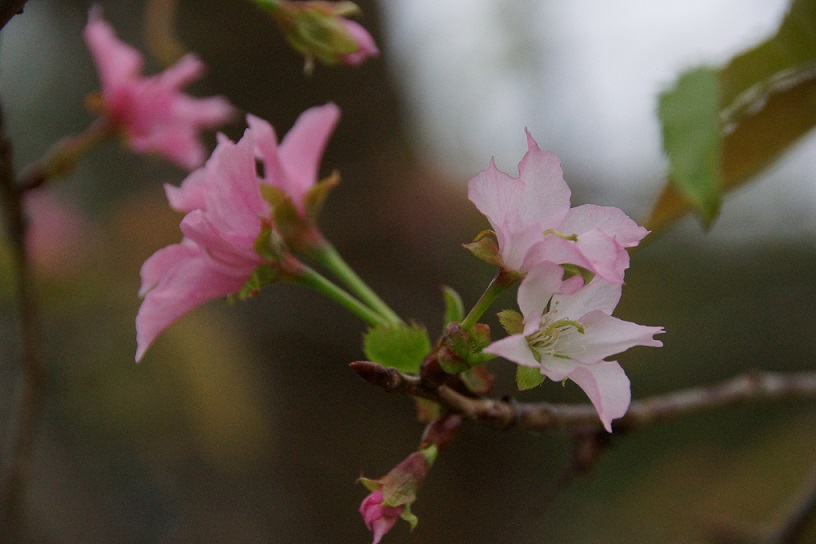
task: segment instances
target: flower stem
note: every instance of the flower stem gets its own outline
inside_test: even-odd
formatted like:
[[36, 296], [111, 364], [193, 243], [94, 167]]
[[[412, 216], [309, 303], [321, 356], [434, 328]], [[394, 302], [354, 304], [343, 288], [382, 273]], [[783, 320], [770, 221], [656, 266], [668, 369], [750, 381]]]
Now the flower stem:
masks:
[[500, 269], [480, 298], [461, 323], [461, 327], [468, 330], [474, 326], [499, 295], [519, 279], [519, 274]]
[[51, 179], [62, 176], [72, 171], [81, 157], [100, 143], [116, 133], [116, 125], [111, 123], [106, 118], [99, 118], [82, 133], [66, 137], [56, 143], [41, 159], [25, 168], [19, 177], [18, 186], [20, 191], [24, 192], [42, 185]]
[[357, 296], [389, 324], [397, 324], [402, 323], [402, 319], [368, 286], [346, 262], [335, 248], [327, 241], [323, 242], [311, 254], [314, 259], [329, 270], [347, 286], [351, 292]]
[[304, 265], [295, 281], [325, 295], [345, 308], [365, 322], [372, 326], [387, 323], [386, 319], [316, 271]]

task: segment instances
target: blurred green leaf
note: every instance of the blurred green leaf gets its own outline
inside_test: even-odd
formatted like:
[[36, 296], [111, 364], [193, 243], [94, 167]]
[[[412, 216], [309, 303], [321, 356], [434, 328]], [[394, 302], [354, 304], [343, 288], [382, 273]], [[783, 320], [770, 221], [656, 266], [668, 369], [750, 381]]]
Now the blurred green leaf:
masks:
[[465, 316], [464, 306], [460, 295], [453, 289], [447, 286], [443, 286], [443, 295], [445, 308], [444, 321], [445, 325], [452, 322], [461, 322]]
[[673, 89], [661, 95], [659, 103], [659, 114], [662, 124], [664, 149], [670, 161], [670, 180], [694, 208], [707, 225], [711, 223], [719, 210], [722, 184], [720, 164], [722, 141], [719, 113], [719, 83], [717, 73], [714, 69], [704, 67], [694, 69], [682, 75]]
[[379, 325], [369, 329], [364, 338], [364, 351], [368, 360], [405, 372], [417, 372], [423, 359], [431, 349], [431, 343], [426, 331], [422, 326], [415, 324], [400, 324]]
[[[661, 96], [660, 111], [666, 152], [670, 160], [669, 182], [660, 196], [646, 224], [650, 230], [658, 230], [685, 214], [690, 208], [695, 209], [707, 226], [713, 221], [723, 193], [746, 182], [770, 164], [816, 125], [816, 0], [794, 0], [775, 37], [733, 58], [729, 64], [717, 71], [701, 67], [684, 74], [673, 89]], [[715, 122], [719, 136], [713, 137]], [[716, 116], [711, 111], [713, 104], [717, 107]]]

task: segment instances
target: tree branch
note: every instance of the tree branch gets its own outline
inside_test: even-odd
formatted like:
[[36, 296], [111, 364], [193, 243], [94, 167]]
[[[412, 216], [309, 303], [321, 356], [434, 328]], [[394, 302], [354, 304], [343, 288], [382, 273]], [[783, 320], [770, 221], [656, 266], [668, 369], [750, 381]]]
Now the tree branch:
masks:
[[[469, 420], [499, 428], [517, 428], [531, 430], [583, 427], [601, 427], [595, 408], [590, 404], [521, 403], [509, 398], [500, 400], [468, 397], [444, 385], [434, 388], [423, 384], [419, 378], [367, 361], [357, 361], [349, 365], [362, 379], [393, 393], [429, 399]], [[797, 372], [787, 373], [755, 371], [734, 377], [718, 384], [691, 388], [632, 401], [626, 415], [614, 421], [615, 430], [623, 430], [644, 427], [653, 423], [732, 405], [757, 401], [790, 398], [816, 398], [816, 372]]]
[[0, 30], [4, 27], [13, 16], [22, 13], [27, 0], [0, 0]]
[[23, 496], [33, 442], [35, 425], [46, 375], [39, 348], [40, 325], [26, 244], [26, 221], [24, 207], [25, 190], [18, 187], [13, 173], [11, 145], [4, 133], [2, 108], [0, 108], [0, 192], [7, 222], [6, 227], [12, 248], [20, 330], [22, 374], [16, 384], [6, 431], [0, 476], [0, 538], [3, 542], [16, 540], [21, 533], [21, 515]]

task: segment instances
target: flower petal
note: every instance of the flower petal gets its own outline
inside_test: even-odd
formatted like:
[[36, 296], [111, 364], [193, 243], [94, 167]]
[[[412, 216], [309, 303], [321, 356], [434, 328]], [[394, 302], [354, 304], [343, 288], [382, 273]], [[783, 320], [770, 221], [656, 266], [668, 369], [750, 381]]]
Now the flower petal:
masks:
[[581, 205], [570, 210], [561, 226], [562, 232], [580, 234], [593, 229], [598, 229], [613, 239], [623, 247], [634, 247], [648, 234], [648, 230], [639, 225], [618, 208], [592, 205]]
[[537, 368], [540, 367], [540, 363], [535, 359], [524, 335], [520, 334], [511, 335], [492, 343], [483, 350], [484, 352], [499, 356], [520, 365]]
[[570, 208], [570, 190], [563, 178], [563, 174], [558, 157], [550, 151], [541, 150], [529, 132], [525, 130], [528, 141], [528, 149], [518, 166], [519, 172], [519, 179], [524, 185], [523, 195], [519, 203], [519, 213], [522, 221], [526, 224], [538, 224], [542, 231], [558, 226], [566, 216]]
[[613, 317], [601, 311], [593, 311], [580, 318], [585, 331], [583, 345], [574, 352], [569, 354], [574, 360], [586, 364], [593, 364], [609, 356], [623, 352], [634, 346], [643, 346], [658, 347], [662, 346], [662, 342], [652, 337], [665, 331], [662, 327], [652, 327], [640, 325]]
[[611, 421], [621, 417], [626, 413], [631, 399], [630, 382], [621, 366], [615, 361], [604, 361], [594, 365], [578, 366], [568, 377], [582, 388], [594, 406], [607, 432], [612, 432]]
[[246, 277], [237, 275], [226, 267], [216, 265], [213, 261], [206, 257], [197, 246], [190, 244], [175, 244], [160, 250], [145, 262], [142, 268], [142, 289], [147, 291], [136, 317], [137, 343], [136, 361], [140, 361], [145, 352], [159, 334], [179, 318], [194, 308], [208, 301], [225, 296], [240, 289], [246, 281]]
[[286, 135], [281, 143], [279, 151], [281, 163], [286, 173], [286, 186], [281, 186], [292, 198], [302, 212], [303, 196], [307, 190], [317, 182], [319, 164], [327, 143], [340, 117], [340, 108], [332, 102], [322, 106], [314, 107], [307, 110], [300, 115], [292, 128]]

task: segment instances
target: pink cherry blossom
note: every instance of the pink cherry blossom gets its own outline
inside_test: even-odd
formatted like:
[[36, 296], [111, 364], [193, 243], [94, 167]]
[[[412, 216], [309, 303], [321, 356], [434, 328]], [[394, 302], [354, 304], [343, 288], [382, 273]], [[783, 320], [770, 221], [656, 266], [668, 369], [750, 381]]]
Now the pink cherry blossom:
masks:
[[[183, 242], [159, 250], [144, 263], [141, 272], [142, 286], [139, 294], [145, 297], [137, 317], [137, 360], [141, 359], [146, 350], [159, 334], [184, 314], [203, 303], [241, 290], [258, 266], [269, 263], [256, 252], [255, 243], [263, 226], [272, 223], [272, 208], [261, 195], [260, 184], [275, 186], [289, 195], [297, 209], [303, 213], [305, 194], [317, 181], [319, 162], [328, 139], [340, 115], [339, 107], [330, 103], [304, 111], [279, 146], [273, 127], [269, 123], [251, 115], [247, 117], [249, 127], [237, 144], [220, 134], [216, 149], [204, 167], [190, 173], [180, 187], [164, 186], [172, 208], [187, 213], [181, 223]], [[257, 173], [256, 159], [263, 165], [263, 176]]]
[[539, 261], [578, 265], [611, 282], [622, 283], [624, 271], [629, 266], [629, 258], [625, 248], [635, 246], [649, 232], [633, 221], [617, 208], [587, 205], [570, 208], [570, 191], [564, 179], [559, 160], [553, 152], [541, 150], [528, 130], [528, 149], [518, 166], [519, 176], [514, 178], [498, 170], [492, 160], [488, 168], [469, 181], [469, 198], [488, 219], [496, 236], [504, 268], [526, 274]]
[[153, 152], [160, 154], [184, 168], [193, 169], [204, 163], [205, 149], [198, 136], [201, 130], [218, 126], [233, 117], [234, 109], [224, 97], [196, 99], [183, 93], [179, 89], [203, 76], [204, 65], [194, 54], [187, 54], [178, 63], [159, 74], [147, 77], [141, 75], [144, 59], [138, 51], [118, 39], [112, 26], [103, 19], [100, 7], [93, 6], [84, 33], [85, 41], [94, 59], [101, 81], [101, 106], [109, 122], [123, 131], [129, 146], [137, 153]]
[[379, 544], [383, 536], [391, 530], [404, 511], [405, 506], [394, 507], [382, 504], [384, 499], [382, 489], [378, 489], [368, 495], [361, 503], [359, 510], [367, 527], [373, 534], [373, 544]]
[[521, 365], [540, 369], [541, 374], [554, 381], [572, 380], [584, 390], [595, 407], [606, 430], [611, 432], [611, 421], [624, 415], [630, 403], [630, 390], [629, 381], [620, 365], [615, 361], [606, 361], [605, 358], [638, 345], [658, 347], [663, 344], [652, 336], [663, 332], [663, 328], [637, 325], [611, 316], [620, 298], [621, 285], [607, 282], [597, 277], [588, 284], [571, 294], [557, 292], [564, 271], [558, 265], [543, 263], [530, 270], [518, 289], [518, 302], [523, 318], [524, 330], [490, 344], [484, 351], [507, 359]]
[[248, 131], [237, 144], [223, 138], [204, 167], [190, 175], [187, 181], [198, 180], [207, 190], [195, 193], [200, 200], [183, 219], [180, 226], [185, 238], [180, 243], [168, 246], [156, 252], [142, 266], [140, 295], [145, 297], [136, 318], [137, 340], [136, 361], [140, 360], [157, 336], [178, 318], [205, 302], [240, 291], [256, 268], [266, 261], [255, 251], [254, 244], [261, 231], [263, 220], [271, 215], [270, 207], [261, 195], [257, 179], [252, 135]]

